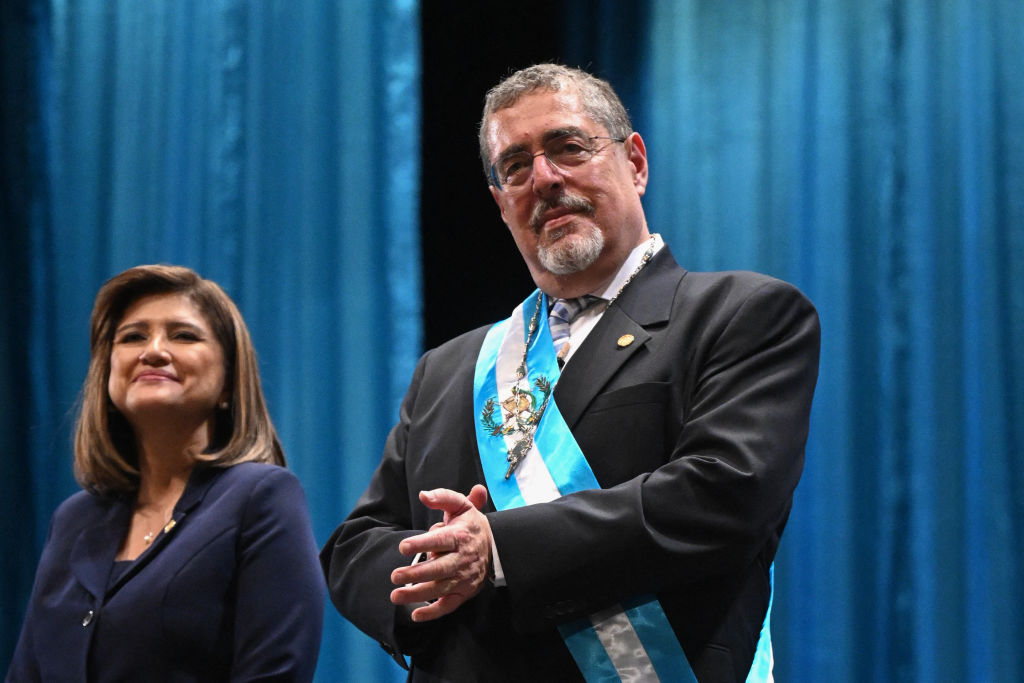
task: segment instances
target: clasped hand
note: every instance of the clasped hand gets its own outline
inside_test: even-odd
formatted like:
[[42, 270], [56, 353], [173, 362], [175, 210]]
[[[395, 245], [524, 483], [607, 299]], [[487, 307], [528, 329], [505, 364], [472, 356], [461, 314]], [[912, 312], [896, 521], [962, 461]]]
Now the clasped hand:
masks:
[[415, 608], [411, 615], [412, 620], [418, 622], [436, 619], [452, 612], [465, 602], [478, 594], [487, 578], [491, 561], [491, 535], [488, 520], [481, 511], [487, 500], [487, 489], [478, 483], [467, 496], [445, 488], [419, 492], [419, 498], [427, 508], [444, 511], [443, 521], [432, 526], [427, 532], [404, 539], [398, 546], [402, 554], [410, 556], [425, 552], [426, 560], [410, 566], [402, 566], [391, 573], [391, 581], [401, 587], [391, 591], [390, 600], [399, 605], [427, 602], [431, 604]]

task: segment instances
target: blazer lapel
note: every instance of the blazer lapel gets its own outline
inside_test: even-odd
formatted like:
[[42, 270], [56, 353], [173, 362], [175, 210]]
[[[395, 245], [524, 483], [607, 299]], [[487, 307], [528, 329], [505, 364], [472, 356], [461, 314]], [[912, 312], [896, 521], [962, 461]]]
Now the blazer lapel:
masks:
[[71, 571], [79, 583], [96, 599], [104, 596], [115, 556], [127, 529], [132, 507], [128, 501], [115, 500], [110, 503], [107, 511], [98, 521], [82, 530], [72, 549], [69, 560]]
[[[567, 425], [572, 429], [594, 397], [619, 370], [622, 365], [650, 339], [650, 334], [638, 323], [613, 304], [605, 313], [561, 374], [554, 393], [556, 403]], [[624, 335], [632, 335], [635, 340], [630, 344], [621, 348], [616, 341]]]
[[[110, 593], [116, 592], [127, 581], [137, 574], [159, 554], [171, 541], [178, 527], [187, 516], [203, 499], [215, 480], [217, 475], [223, 469], [212, 467], [196, 467], [191, 474], [185, 490], [176, 505], [171, 518], [160, 533], [154, 540], [152, 545], [136, 558], [132, 565], [115, 583], [110, 589]], [[109, 579], [105, 575], [104, 584]]]
[[[574, 427], [593, 399], [633, 355], [641, 351], [651, 338], [651, 329], [668, 321], [676, 288], [686, 271], [680, 268], [666, 245], [646, 265], [607, 310], [562, 372], [554, 392], [556, 404], [570, 429]], [[626, 343], [625, 335], [632, 335], [632, 341]]]

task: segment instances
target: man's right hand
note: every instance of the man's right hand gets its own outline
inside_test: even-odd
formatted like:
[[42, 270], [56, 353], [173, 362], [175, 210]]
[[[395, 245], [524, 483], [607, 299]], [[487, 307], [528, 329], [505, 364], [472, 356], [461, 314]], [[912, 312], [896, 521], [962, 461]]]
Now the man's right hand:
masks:
[[477, 484], [467, 496], [445, 488], [421, 492], [419, 498], [428, 508], [444, 511], [444, 521], [422, 534], [404, 539], [399, 546], [399, 551], [406, 555], [425, 553], [428, 560], [393, 570], [391, 580], [400, 587], [391, 592], [391, 601], [395, 604], [431, 603], [414, 609], [410, 618], [417, 622], [433, 620], [450, 613], [480, 592], [489, 575], [491, 559], [491, 538], [488, 520], [481, 511], [486, 503], [488, 494], [485, 487]]

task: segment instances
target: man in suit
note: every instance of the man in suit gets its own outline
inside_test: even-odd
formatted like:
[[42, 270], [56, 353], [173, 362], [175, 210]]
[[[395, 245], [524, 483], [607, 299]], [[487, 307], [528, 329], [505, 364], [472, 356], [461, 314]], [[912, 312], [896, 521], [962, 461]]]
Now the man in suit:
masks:
[[794, 287], [755, 273], [693, 273], [679, 267], [659, 236], [650, 234], [641, 203], [648, 177], [647, 150], [610, 85], [584, 72], [555, 65], [538, 65], [515, 73], [489, 92], [480, 129], [481, 153], [491, 192], [538, 288], [505, 322], [460, 336], [422, 356], [379, 466], [359, 503], [320, 553], [332, 598], [339, 611], [405, 665], [402, 653], [411, 655], [411, 681], [681, 680], [718, 681], [771, 680], [771, 652], [768, 617], [772, 592], [772, 564], [802, 468], [810, 406], [817, 374], [819, 330], [815, 309]]

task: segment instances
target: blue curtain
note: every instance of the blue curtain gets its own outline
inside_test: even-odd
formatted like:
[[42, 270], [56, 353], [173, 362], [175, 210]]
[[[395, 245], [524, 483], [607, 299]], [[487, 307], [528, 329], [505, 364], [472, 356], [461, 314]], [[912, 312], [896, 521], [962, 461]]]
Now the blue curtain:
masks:
[[[136, 263], [167, 262], [190, 266], [223, 285], [242, 310], [254, 337], [268, 401], [292, 468], [305, 486], [319, 543], [351, 508], [368, 481], [420, 350], [418, 206], [420, 73], [418, 7], [416, 0], [321, 2], [218, 0], [157, 1], [55, 0], [5, 3], [3, 102], [5, 188], [3, 262], [9, 301], [4, 307], [2, 402], [0, 533], [0, 663], [9, 662], [50, 513], [75, 488], [69, 464], [75, 399], [88, 362], [88, 319], [94, 294], [106, 278]], [[386, 680], [400, 672], [384, 653], [329, 608], [319, 671], [321, 680]]]
[[818, 304], [823, 328], [823, 350], [806, 467], [777, 563], [777, 598], [772, 620], [778, 681], [929, 681], [1012, 682], [1024, 680], [1024, 373], [1024, 6], [1019, 0], [761, 0], [721, 2], [692, 1], [635, 3], [576, 3], [599, 17], [592, 36], [575, 42], [574, 63], [589, 65], [619, 86], [648, 145], [652, 175], [645, 202], [651, 227], [664, 234], [682, 263], [693, 269], [753, 268], [795, 282]]

